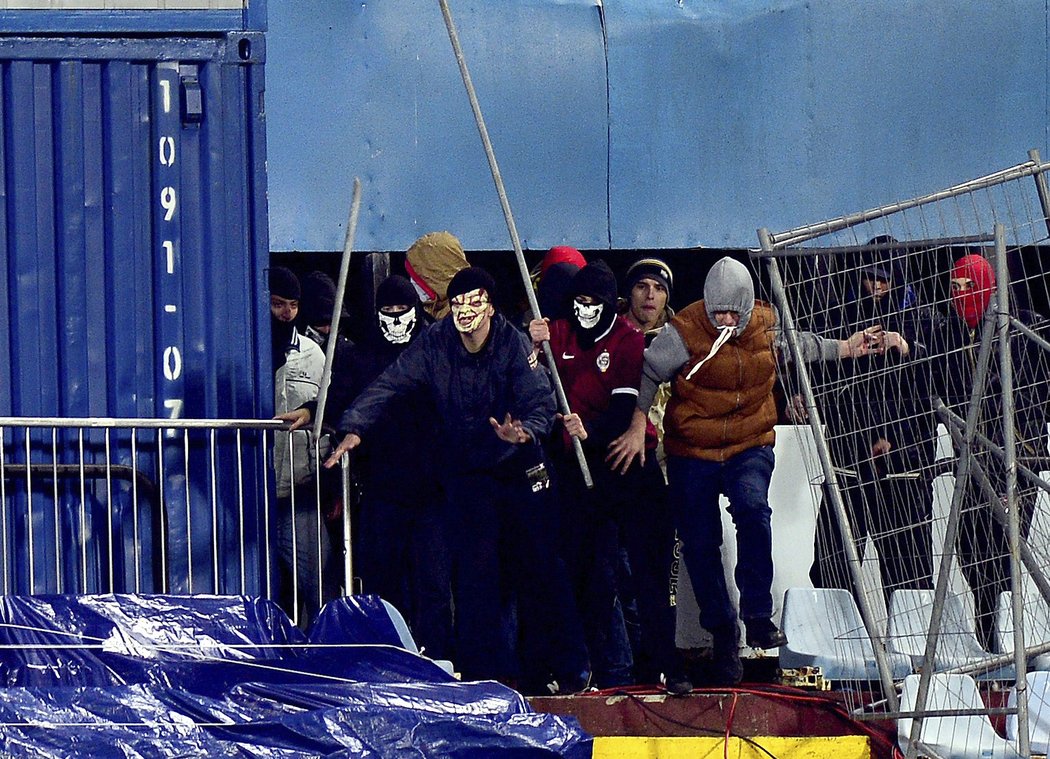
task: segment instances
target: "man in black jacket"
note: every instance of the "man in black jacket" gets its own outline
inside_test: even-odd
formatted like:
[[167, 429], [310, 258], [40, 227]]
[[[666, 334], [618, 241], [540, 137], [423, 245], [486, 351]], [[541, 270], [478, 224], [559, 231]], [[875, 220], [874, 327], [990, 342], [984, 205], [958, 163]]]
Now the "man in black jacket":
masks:
[[[956, 261], [950, 277], [952, 311], [937, 333], [935, 350], [945, 358], [934, 366], [933, 387], [952, 412], [965, 419], [981, 344], [983, 320], [993, 300], [996, 282], [992, 266], [982, 255], [970, 254]], [[995, 615], [1000, 593], [1010, 589], [1010, 560], [1006, 525], [1000, 521], [981, 486], [979, 474], [972, 470], [962, 502], [957, 547], [961, 569], [974, 594], [978, 637], [986, 650], [992, 650]], [[1045, 468], [1047, 448], [1046, 411], [1047, 389], [1050, 378], [1046, 351], [1012, 328], [1010, 342], [1014, 374], [1013, 397], [1018, 460], [1036, 471]], [[1001, 448], [1004, 443], [1005, 410], [1002, 401], [1001, 369], [997, 344], [993, 346], [986, 383], [982, 389], [977, 431]], [[974, 450], [999, 498], [1005, 498], [1006, 473], [1001, 459], [977, 445]], [[1018, 498], [1021, 538], [1026, 540], [1035, 508], [1035, 491], [1018, 479]], [[1046, 321], [1037, 313], [1021, 309], [1011, 309], [1019, 321], [1038, 331], [1045, 331]]]
[[[932, 502], [930, 470], [934, 456], [935, 422], [927, 400], [927, 385], [918, 381], [928, 358], [933, 322], [930, 310], [922, 307], [902, 268], [904, 256], [893, 248], [866, 253], [857, 267], [855, 279], [840, 308], [832, 312], [839, 324], [828, 328], [827, 336], [843, 337], [865, 329], [874, 350], [852, 361], [820, 365], [817, 371], [823, 383], [817, 389], [826, 399], [825, 419], [829, 444], [858, 553], [862, 553], [869, 535], [878, 553], [883, 590], [887, 601], [895, 589], [931, 588], [932, 569], [930, 519]], [[819, 512], [810, 577], [816, 587], [852, 587], [839, 530], [826, 497]], [[872, 245], [897, 243], [892, 237], [873, 238]]]
[[422, 391], [432, 402], [439, 420], [440, 449], [435, 452], [448, 501], [453, 571], [455, 662], [465, 679], [512, 678], [516, 671], [510, 646], [500, 631], [504, 586], [514, 590], [523, 638], [539, 642], [537, 660], [529, 663], [551, 672], [562, 693], [581, 689], [590, 677], [581, 626], [561, 561], [551, 560], [555, 553], [549, 515], [548, 483], [540, 441], [551, 431], [556, 408], [548, 379], [533, 357], [529, 340], [493, 309], [494, 281], [483, 269], [472, 267], [457, 273], [448, 286], [452, 315], [426, 331], [356, 399], [342, 420], [345, 437], [325, 465], [334, 466], [343, 453], [354, 449], [380, 425], [384, 409], [409, 392]]

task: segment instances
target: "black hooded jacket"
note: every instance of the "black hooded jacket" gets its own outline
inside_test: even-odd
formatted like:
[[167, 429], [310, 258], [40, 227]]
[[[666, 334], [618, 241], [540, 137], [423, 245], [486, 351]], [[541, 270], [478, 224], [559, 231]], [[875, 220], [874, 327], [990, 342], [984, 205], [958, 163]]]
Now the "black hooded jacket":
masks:
[[[884, 352], [814, 367], [818, 381], [817, 392], [823, 406], [834, 464], [855, 471], [865, 480], [891, 473], [918, 472], [933, 463], [935, 425], [929, 400], [928, 383], [919, 382], [929, 364], [930, 342], [935, 327], [932, 312], [918, 304], [915, 292], [900, 268], [890, 261], [876, 260], [858, 269], [857, 277], [840, 305], [828, 314], [827, 338], [845, 339], [857, 331], [880, 325], [884, 332], [898, 332], [910, 344], [907, 357], [894, 348]], [[876, 272], [890, 284], [888, 293], [880, 299], [867, 294], [861, 282], [866, 272], [872, 277]], [[873, 460], [872, 447], [881, 438], [891, 444], [890, 453]]]
[[[385, 494], [399, 497], [403, 500], [417, 500], [434, 489], [429, 485], [432, 475], [430, 447], [434, 444], [433, 429], [436, 411], [424, 392], [408, 392], [383, 409], [371, 431], [352, 457], [355, 473], [366, 496], [380, 488]], [[417, 340], [433, 321], [420, 304], [416, 304], [417, 324], [409, 343], [393, 344], [384, 338], [377, 317], [373, 318], [363, 339], [353, 345], [348, 358], [349, 364], [343, 396], [345, 400], [338, 413], [336, 426], [342, 429], [341, 420], [352, 403]]]

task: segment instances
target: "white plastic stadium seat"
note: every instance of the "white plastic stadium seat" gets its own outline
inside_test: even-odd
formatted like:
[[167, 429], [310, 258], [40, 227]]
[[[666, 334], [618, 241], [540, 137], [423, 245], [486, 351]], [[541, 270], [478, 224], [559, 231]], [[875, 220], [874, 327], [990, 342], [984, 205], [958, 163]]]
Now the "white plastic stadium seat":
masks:
[[[1050, 671], [1028, 672], [1026, 679], [1028, 691], [1029, 731], [1030, 753], [1044, 755], [1050, 753]], [[1006, 736], [1016, 747], [1018, 732], [1018, 719], [1016, 714], [1009, 714], [1006, 723]], [[1008, 707], [1015, 707], [1017, 700], [1016, 688], [1011, 688], [1008, 701]]]
[[[790, 642], [780, 649], [780, 666], [784, 669], [797, 669], [805, 667], [819, 667], [824, 678], [831, 681], [878, 681], [879, 675], [872, 643], [866, 632], [856, 603], [851, 593], [844, 589], [790, 588], [786, 591], [783, 608], [782, 627]], [[912, 671], [911, 660], [903, 654], [888, 651], [887, 655], [894, 681], [902, 679]]]
[[[389, 616], [394, 627], [401, 641], [403, 648], [413, 653], [420, 653], [418, 646], [415, 642], [407, 623], [403, 616], [397, 608], [386, 600], [380, 599]], [[452, 662], [448, 660], [433, 660], [435, 664], [450, 674], [454, 674], [454, 668]]]
[[386, 600], [380, 599], [401, 641], [402, 647], [411, 652], [415, 653], [419, 653], [419, 649], [403, 616], [397, 608]]
[[[919, 742], [930, 749], [934, 755], [962, 759], [1022, 759], [1020, 755], [1009, 741], [996, 733], [987, 715], [970, 715], [931, 717], [923, 719]], [[967, 675], [933, 674], [924, 710], [985, 709], [973, 678]], [[904, 682], [901, 704], [901, 711], [914, 711], [920, 675], [909, 675]], [[912, 725], [912, 717], [898, 718], [898, 739], [903, 752], [909, 747]], [[918, 755], [924, 755], [921, 745]]]
[[[1023, 612], [1025, 643], [1027, 647], [1050, 641], [1050, 609], [1040, 595], [1036, 592], [1024, 599]], [[996, 618], [996, 642], [999, 653], [1008, 653], [1013, 651], [1013, 622], [1011, 601], [1012, 595], [1008, 590], [1000, 594]], [[1050, 652], [1031, 657], [1027, 665], [1030, 670], [1050, 670]]]
[[[889, 646], [892, 650], [910, 656], [915, 667], [920, 666], [924, 655], [927, 633], [932, 615], [933, 591], [904, 589], [895, 591], [891, 596], [889, 615]], [[976, 637], [972, 621], [966, 613], [960, 595], [946, 596], [934, 665], [935, 671], [939, 672], [956, 667], [975, 663], [994, 656], [982, 648]], [[1013, 680], [1013, 666], [1005, 666], [988, 672], [977, 674], [978, 679]]]

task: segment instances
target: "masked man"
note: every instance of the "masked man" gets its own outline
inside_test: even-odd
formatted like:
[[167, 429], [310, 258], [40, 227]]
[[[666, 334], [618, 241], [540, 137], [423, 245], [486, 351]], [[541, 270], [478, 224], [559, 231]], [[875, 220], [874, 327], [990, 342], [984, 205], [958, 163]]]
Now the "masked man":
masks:
[[[589, 681], [589, 668], [580, 623], [561, 561], [551, 560], [555, 553], [550, 528], [548, 481], [541, 443], [552, 427], [556, 406], [546, 374], [537, 366], [526, 338], [492, 307], [495, 285], [489, 273], [473, 266], [458, 272], [447, 286], [452, 315], [424, 332], [356, 399], [342, 420], [347, 434], [325, 466], [334, 466], [343, 452], [355, 449], [376, 432], [386, 409], [410, 392], [422, 392], [432, 403], [438, 420], [438, 474], [448, 499], [450, 548], [453, 562], [454, 660], [465, 679], [496, 678], [507, 680], [517, 674], [510, 648], [500, 626], [504, 588], [513, 591], [523, 638], [536, 642], [537, 653], [527, 664], [553, 676], [562, 692], [579, 690]], [[412, 463], [387, 462], [390, 477], [400, 476], [398, 468]]]
[[[950, 275], [951, 314], [935, 336], [935, 351], [946, 359], [932, 366], [934, 374], [933, 386], [950, 410], [965, 419], [981, 345], [983, 324], [996, 289], [996, 279], [991, 264], [983, 256], [972, 254], [956, 260]], [[957, 547], [961, 569], [974, 594], [978, 638], [986, 650], [992, 650], [995, 615], [1000, 593], [1010, 589], [1010, 562], [1006, 524], [1000, 521], [980, 484], [979, 474], [971, 470], [961, 510]], [[1010, 342], [1014, 375], [1014, 419], [1018, 460], [1035, 471], [1046, 468], [1046, 411], [1047, 388], [1050, 381], [1046, 352], [1012, 328]], [[977, 430], [1002, 449], [1005, 423], [998, 344], [993, 345], [986, 384], [980, 391], [981, 402]], [[990, 453], [978, 452], [978, 461], [1000, 499], [1005, 497], [1006, 472], [1001, 460]], [[1022, 540], [1028, 536], [1035, 505], [1035, 491], [1018, 478], [1018, 499]], [[1046, 323], [1039, 314], [1021, 309], [1011, 309], [1019, 321], [1038, 331], [1045, 331]]]
[[[647, 458], [648, 478], [639, 465], [622, 477], [612, 472], [604, 460], [608, 444], [629, 428], [641, 380], [644, 336], [616, 313], [616, 280], [608, 266], [601, 260], [586, 265], [571, 279], [572, 316], [549, 324], [535, 319], [529, 326], [535, 343], [548, 338], [573, 413], [564, 418], [564, 430], [555, 460], [562, 492], [562, 512], [566, 521], [564, 553], [585, 620], [597, 685], [602, 688], [630, 684], [632, 675], [619, 652], [629, 650], [621, 608], [623, 597], [636, 598], [641, 632], [634, 675], [642, 682], [655, 682], [662, 673], [667, 690], [680, 694], [692, 690], [675, 652], [675, 620], [668, 587], [674, 536], [661, 476], [655, 457]], [[571, 436], [581, 441], [593, 480], [593, 490], [585, 487], [572, 451]], [[619, 588], [615, 572], [621, 540], [630, 560], [629, 588]]]

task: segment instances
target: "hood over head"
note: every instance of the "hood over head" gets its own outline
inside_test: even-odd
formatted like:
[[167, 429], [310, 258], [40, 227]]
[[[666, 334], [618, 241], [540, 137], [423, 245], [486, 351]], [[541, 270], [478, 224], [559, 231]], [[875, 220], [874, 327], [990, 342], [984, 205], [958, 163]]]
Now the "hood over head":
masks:
[[446, 231], [427, 233], [418, 239], [408, 248], [405, 266], [411, 280], [420, 293], [420, 298], [426, 302], [427, 310], [438, 319], [448, 314], [447, 289], [449, 283], [457, 272], [469, 266], [462, 246], [458, 238]]
[[536, 295], [541, 314], [551, 320], [569, 318], [572, 312], [570, 303], [572, 296], [571, 290], [573, 278], [581, 268], [575, 264], [568, 261], [551, 265], [543, 275], [537, 287]]
[[740, 335], [747, 328], [754, 306], [755, 298], [754, 285], [750, 271], [745, 265], [729, 257], [725, 257], [716, 262], [708, 274], [704, 286], [704, 295], [705, 309], [711, 324], [717, 326], [715, 313], [721, 311], [733, 311], [739, 313], [740, 321], [733, 333], [734, 337]]

